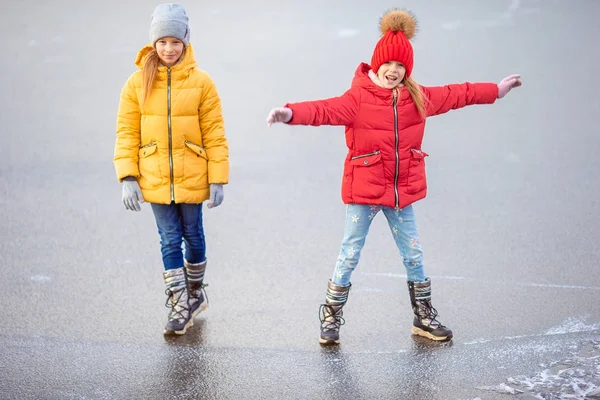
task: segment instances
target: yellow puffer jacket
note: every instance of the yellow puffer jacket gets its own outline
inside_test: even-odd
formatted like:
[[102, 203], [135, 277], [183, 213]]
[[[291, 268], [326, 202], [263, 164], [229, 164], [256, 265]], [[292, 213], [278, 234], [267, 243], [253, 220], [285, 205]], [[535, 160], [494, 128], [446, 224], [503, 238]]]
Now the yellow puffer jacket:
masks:
[[143, 107], [140, 103], [142, 87], [142, 66], [152, 47], [148, 45], [137, 54], [136, 65], [141, 69], [132, 74], [122, 89], [118, 113], [114, 163], [119, 181], [130, 175], [137, 178], [145, 200], [154, 203], [168, 204], [172, 201], [179, 203], [199, 203], [209, 199], [209, 183], [227, 184], [229, 173], [228, 144], [225, 135], [220, 99], [214, 84], [207, 73], [197, 68], [192, 46], [188, 44], [183, 60], [170, 70], [160, 65], [150, 98]]

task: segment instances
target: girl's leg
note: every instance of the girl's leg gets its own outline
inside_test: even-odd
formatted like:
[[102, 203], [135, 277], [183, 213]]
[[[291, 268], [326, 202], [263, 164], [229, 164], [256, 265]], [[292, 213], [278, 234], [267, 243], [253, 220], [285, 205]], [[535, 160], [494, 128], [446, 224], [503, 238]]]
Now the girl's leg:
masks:
[[408, 281], [421, 282], [426, 280], [423, 264], [423, 252], [420, 243], [413, 207], [410, 205], [402, 209], [397, 209], [386, 207], [382, 208], [385, 215], [392, 233], [393, 237], [403, 259], [403, 262], [406, 269]]
[[204, 262], [206, 258], [206, 244], [203, 226], [202, 207], [202, 203], [198, 204], [179, 204], [181, 219], [181, 224], [183, 232], [183, 239], [185, 243], [185, 260], [192, 264]]
[[341, 326], [344, 322], [342, 309], [347, 301], [350, 288], [350, 278], [353, 271], [356, 267], [372, 220], [380, 209], [379, 206], [348, 204], [346, 208], [346, 215], [345, 234], [332, 279], [328, 283], [326, 301], [320, 308], [321, 332], [319, 342], [326, 345], [340, 343], [339, 332]]
[[185, 255], [184, 264], [186, 270], [192, 320], [199, 312], [208, 308], [208, 300], [205, 290], [204, 277], [207, 264], [206, 253], [206, 244], [203, 226], [202, 211], [202, 203], [198, 204], [180, 204], [181, 223], [183, 230], [183, 237], [185, 244]]
[[164, 267], [167, 270], [183, 267], [183, 258], [182, 247], [183, 233], [180, 218], [178, 205], [174, 203], [168, 204], [158, 204], [152, 203], [151, 205], [155, 218], [161, 242], [161, 250]]
[[331, 282], [340, 286], [346, 286], [350, 284], [350, 278], [352, 273], [357, 266], [360, 257], [360, 253], [364, 245], [372, 220], [382, 207], [378, 206], [373, 206], [357, 204], [347, 204], [346, 209], [345, 232]]
[[431, 303], [431, 280], [424, 275], [423, 260], [423, 254], [419, 240], [412, 204], [402, 209], [383, 208], [398, 249], [399, 247], [407, 273], [408, 286], [411, 303], [414, 315], [412, 333], [421, 336], [438, 341], [450, 340], [453, 335], [451, 330], [446, 327], [437, 319], [438, 313]]
[[189, 297], [183, 259], [182, 245], [183, 235], [178, 204], [172, 203], [168, 205], [151, 203], [161, 241], [161, 250], [164, 268], [163, 276], [166, 288], [166, 293], [168, 297], [166, 305], [170, 310], [167, 323], [164, 329], [164, 334], [169, 335], [173, 334], [182, 335], [193, 323], [191, 316]]

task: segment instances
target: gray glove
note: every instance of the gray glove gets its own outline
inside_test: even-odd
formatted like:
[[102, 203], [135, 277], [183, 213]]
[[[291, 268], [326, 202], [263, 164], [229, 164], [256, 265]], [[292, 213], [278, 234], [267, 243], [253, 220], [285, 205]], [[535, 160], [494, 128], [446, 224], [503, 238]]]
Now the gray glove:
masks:
[[138, 211], [142, 210], [139, 203], [145, 202], [140, 188], [136, 178], [131, 176], [123, 179], [122, 184], [122, 200], [124, 205], [126, 209], [133, 211]]
[[224, 196], [223, 184], [210, 184], [210, 197], [209, 202], [207, 205], [208, 208], [213, 208], [218, 206], [223, 202]]

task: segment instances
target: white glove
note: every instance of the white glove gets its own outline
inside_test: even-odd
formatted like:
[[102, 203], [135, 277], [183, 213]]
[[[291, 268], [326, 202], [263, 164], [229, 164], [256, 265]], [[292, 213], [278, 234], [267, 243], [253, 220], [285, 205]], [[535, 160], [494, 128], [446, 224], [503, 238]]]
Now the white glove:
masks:
[[515, 74], [507, 77], [502, 80], [498, 85], [498, 99], [503, 98], [511, 89], [522, 86], [521, 75]]
[[285, 123], [289, 122], [292, 118], [293, 113], [291, 109], [285, 107], [283, 108], [276, 108], [271, 110], [267, 118], [267, 123], [269, 127], [274, 123], [280, 122]]

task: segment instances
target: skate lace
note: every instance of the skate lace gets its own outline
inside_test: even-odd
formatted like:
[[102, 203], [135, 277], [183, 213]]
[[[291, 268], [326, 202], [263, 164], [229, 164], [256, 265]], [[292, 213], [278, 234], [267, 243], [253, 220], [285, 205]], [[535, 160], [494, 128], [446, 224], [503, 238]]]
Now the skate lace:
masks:
[[[182, 313], [189, 312], [189, 308], [184, 305], [181, 305], [180, 302], [181, 297], [183, 294], [184, 290], [179, 290], [175, 292], [169, 289], [164, 292], [168, 296], [164, 306], [171, 309], [169, 316], [170, 319], [186, 319], [186, 316]], [[175, 300], [175, 298], [177, 293], [179, 294]]]
[[343, 308], [339, 307], [336, 312], [332, 306], [325, 304], [321, 304], [319, 311], [320, 321], [322, 325], [322, 331], [338, 331], [341, 326], [345, 324], [345, 319], [341, 315]]
[[439, 320], [437, 320], [438, 313], [436, 309], [432, 306], [430, 302], [420, 302], [424, 306], [419, 309], [422, 311], [421, 318], [423, 320], [427, 320], [429, 326], [444, 327]]

